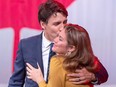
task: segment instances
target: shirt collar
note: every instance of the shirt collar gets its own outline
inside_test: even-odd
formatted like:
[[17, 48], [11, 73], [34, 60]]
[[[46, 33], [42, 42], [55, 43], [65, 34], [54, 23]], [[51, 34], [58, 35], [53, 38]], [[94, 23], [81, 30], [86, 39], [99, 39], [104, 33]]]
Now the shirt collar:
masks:
[[49, 41], [44, 35], [44, 31], [42, 34], [42, 42], [43, 46], [47, 48], [48, 47], [50, 46], [51, 42], [52, 41]]

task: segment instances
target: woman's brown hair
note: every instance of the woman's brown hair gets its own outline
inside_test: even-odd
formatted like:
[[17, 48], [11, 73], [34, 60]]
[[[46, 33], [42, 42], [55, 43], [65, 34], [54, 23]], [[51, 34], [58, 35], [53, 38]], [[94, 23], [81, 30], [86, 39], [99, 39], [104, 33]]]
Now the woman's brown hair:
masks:
[[92, 49], [90, 40], [88, 32], [82, 27], [78, 25], [71, 24], [67, 24], [66, 26], [65, 24], [65, 31], [67, 39], [68, 45], [71, 46], [75, 46], [75, 50], [71, 53], [70, 54], [65, 56], [66, 57], [63, 63], [64, 70], [65, 69], [68, 71], [73, 72], [77, 69], [85, 67], [86, 69], [92, 72], [95, 70], [96, 66], [94, 63], [94, 55]]

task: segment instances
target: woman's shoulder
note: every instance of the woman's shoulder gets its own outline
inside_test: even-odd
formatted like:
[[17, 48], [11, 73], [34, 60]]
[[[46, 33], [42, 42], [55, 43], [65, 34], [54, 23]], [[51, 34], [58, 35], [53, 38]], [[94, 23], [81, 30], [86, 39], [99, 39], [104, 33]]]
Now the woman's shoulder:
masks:
[[51, 58], [51, 62], [58, 63], [62, 63], [64, 59], [64, 57], [59, 55], [56, 55]]
[[62, 66], [63, 58], [58, 56], [53, 56], [50, 61], [50, 73], [52, 73], [52, 74], [57, 72], [62, 69]]

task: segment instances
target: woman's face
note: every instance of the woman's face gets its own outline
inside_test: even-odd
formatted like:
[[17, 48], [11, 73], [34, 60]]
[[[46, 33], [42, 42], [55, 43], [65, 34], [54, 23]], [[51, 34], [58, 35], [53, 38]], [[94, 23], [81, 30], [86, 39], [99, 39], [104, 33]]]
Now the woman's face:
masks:
[[69, 47], [68, 46], [67, 39], [65, 31], [65, 29], [62, 29], [62, 30], [59, 34], [54, 40], [54, 45], [52, 49], [56, 54], [60, 54], [63, 55], [61, 54], [65, 55], [68, 50]]

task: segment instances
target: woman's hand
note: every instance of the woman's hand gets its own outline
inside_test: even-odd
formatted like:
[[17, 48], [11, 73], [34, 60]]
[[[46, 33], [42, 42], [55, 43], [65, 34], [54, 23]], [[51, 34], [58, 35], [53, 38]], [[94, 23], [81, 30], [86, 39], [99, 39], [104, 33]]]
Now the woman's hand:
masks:
[[33, 66], [28, 63], [26, 63], [27, 67], [26, 66], [27, 74], [27, 78], [28, 78], [36, 82], [37, 83], [39, 83], [44, 80], [43, 75], [38, 63], [37, 62], [38, 68], [37, 69], [33, 67]]

